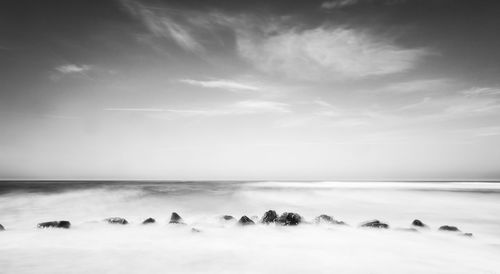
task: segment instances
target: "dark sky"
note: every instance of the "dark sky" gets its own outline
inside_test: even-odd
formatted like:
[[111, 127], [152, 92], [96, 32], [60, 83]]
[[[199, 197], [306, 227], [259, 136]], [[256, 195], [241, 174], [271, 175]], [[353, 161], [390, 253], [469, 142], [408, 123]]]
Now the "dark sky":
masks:
[[415, 0], [248, 1], [195, 0], [169, 1], [78, 1], [74, 0], [42, 1], [6, 0], [0, 4], [0, 178], [21, 178], [232, 179], [500, 179], [500, 17], [499, 1]]

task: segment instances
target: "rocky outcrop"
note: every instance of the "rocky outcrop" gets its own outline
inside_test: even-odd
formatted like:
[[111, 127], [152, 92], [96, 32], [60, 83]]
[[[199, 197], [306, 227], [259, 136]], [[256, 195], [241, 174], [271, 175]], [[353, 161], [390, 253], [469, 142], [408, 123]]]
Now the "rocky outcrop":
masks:
[[104, 220], [104, 221], [108, 222], [110, 224], [119, 224], [124, 225], [128, 224], [128, 221], [126, 219], [119, 217], [111, 217]]
[[453, 226], [444, 225], [438, 228], [440, 229], [438, 230], [443, 231], [447, 231], [458, 232], [460, 231], [457, 227]]
[[377, 228], [381, 228], [385, 229], [389, 228], [389, 225], [385, 223], [383, 223], [378, 220], [373, 220], [361, 224], [360, 226], [363, 227]]
[[148, 218], [141, 223], [143, 224], [151, 224], [156, 222], [156, 221], [155, 219], [150, 217], [151, 218]]
[[222, 219], [228, 221], [236, 219], [232, 216], [230, 215], [224, 215], [223, 214]]
[[324, 223], [328, 224], [345, 225], [345, 222], [336, 220], [331, 216], [324, 214], [322, 214], [314, 219], [314, 221], [316, 224], [320, 224]]
[[271, 223], [275, 223], [278, 218], [276, 211], [272, 210], [267, 210], [269, 211], [265, 212], [262, 218], [261, 223], [267, 224]]
[[300, 224], [302, 222], [302, 218], [299, 214], [295, 213], [291, 213], [285, 212], [278, 218], [276, 222], [282, 225], [288, 226], [292, 226]]
[[69, 221], [51, 221], [49, 222], [43, 222], [38, 224], [37, 227], [40, 228], [62, 228], [69, 229], [71, 225]]
[[180, 216], [180, 215], [175, 212], [172, 212], [169, 223], [172, 224], [184, 224], [183, 220]]
[[252, 225], [256, 223], [248, 217], [246, 216], [242, 216], [238, 222], [238, 224], [243, 225]]
[[426, 225], [421, 221], [417, 219], [415, 219], [412, 223], [413, 226], [422, 227], [427, 227], [427, 225]]
[[5, 230], [4, 226], [0, 224], [0, 231], [4, 231]]

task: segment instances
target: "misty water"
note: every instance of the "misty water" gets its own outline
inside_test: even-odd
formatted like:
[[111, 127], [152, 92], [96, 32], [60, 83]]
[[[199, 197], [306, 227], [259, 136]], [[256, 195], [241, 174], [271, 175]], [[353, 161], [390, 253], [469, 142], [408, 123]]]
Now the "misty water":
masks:
[[[493, 183], [381, 182], [0, 182], [0, 222], [7, 230], [0, 232], [0, 273], [491, 273], [500, 273], [500, 184]], [[295, 227], [274, 225], [239, 226], [235, 221], [223, 221], [221, 215], [260, 217], [270, 208], [279, 212], [297, 212], [308, 222]], [[72, 229], [36, 229], [37, 222], [69, 219]], [[319, 214], [329, 214], [349, 225], [345, 226], [312, 223]], [[360, 222], [377, 219], [389, 223], [390, 229], [359, 228]], [[439, 225], [456, 225], [461, 231], [473, 233], [474, 237], [465, 237], [459, 233], [438, 231]], [[420, 219], [430, 227], [415, 232], [397, 230], [410, 227], [413, 219]], [[104, 218], [116, 216], [127, 218], [129, 225], [113, 225], [102, 222]], [[167, 224], [173, 211], [180, 214], [186, 225]], [[158, 222], [150, 225], [140, 224], [147, 217], [154, 217]], [[191, 228], [199, 229], [201, 233], [192, 233]]]

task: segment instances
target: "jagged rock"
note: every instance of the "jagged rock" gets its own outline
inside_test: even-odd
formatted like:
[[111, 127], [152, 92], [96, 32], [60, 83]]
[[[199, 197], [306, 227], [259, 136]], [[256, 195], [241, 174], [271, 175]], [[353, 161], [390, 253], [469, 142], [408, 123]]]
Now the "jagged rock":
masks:
[[175, 212], [174, 211], [171, 215], [171, 217], [169, 223], [172, 224], [184, 224], [184, 223], [181, 217]]
[[387, 229], [388, 227], [389, 229], [389, 225], [385, 223], [383, 223], [378, 220], [372, 220], [374, 221], [369, 221], [362, 224], [361, 223], [361, 227], [381, 228]]
[[0, 231], [4, 231], [6, 229], [3, 227], [4, 226], [0, 224]]
[[256, 223], [248, 217], [246, 216], [242, 216], [238, 222], [239, 224], [244, 225], [252, 225]]
[[128, 221], [126, 219], [119, 217], [111, 217], [104, 220], [110, 224], [119, 224], [124, 225], [128, 224]]
[[46, 222], [40, 223], [36, 226], [39, 228], [48, 228], [52, 227], [57, 228], [62, 228], [69, 229], [71, 225], [69, 221], [49, 221], [51, 222]]
[[460, 235], [463, 235], [461, 236], [469, 237], [473, 237], [473, 234], [471, 233], [464, 233]]
[[236, 219], [232, 216], [230, 215], [223, 215], [222, 218], [223, 219], [227, 221]]
[[453, 226], [444, 225], [440, 227], [439, 230], [442, 231], [447, 231], [458, 232], [460, 231], [457, 227]]
[[156, 222], [156, 221], [155, 219], [150, 217], [151, 218], [148, 218], [141, 223], [143, 224], [151, 224]]
[[296, 213], [291, 213], [285, 212], [277, 219], [277, 223], [281, 224], [282, 225], [298, 225], [300, 222], [301, 224], [302, 219], [300, 215]]
[[318, 224], [323, 223], [334, 224], [341, 225], [345, 225], [345, 222], [336, 220], [331, 216], [324, 214], [322, 214], [314, 219], [315, 223]]
[[268, 210], [263, 216], [261, 222], [265, 224], [274, 223], [278, 219], [278, 215], [277, 215], [276, 211], [272, 210]]
[[194, 228], [192, 228], [191, 231], [193, 233], [200, 233], [201, 231], [201, 230]]
[[421, 221], [417, 219], [415, 219], [412, 223], [413, 226], [421, 227], [425, 227], [428, 225], [426, 225]]

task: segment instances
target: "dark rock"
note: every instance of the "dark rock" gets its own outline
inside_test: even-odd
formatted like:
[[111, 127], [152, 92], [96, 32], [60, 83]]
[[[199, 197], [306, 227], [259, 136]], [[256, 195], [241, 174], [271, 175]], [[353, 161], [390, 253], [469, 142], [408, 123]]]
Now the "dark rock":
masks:
[[184, 224], [184, 223], [181, 217], [175, 212], [174, 211], [171, 215], [171, 217], [169, 223], [172, 224]]
[[53, 221], [49, 222], [46, 222], [40, 223], [36, 226], [39, 228], [52, 228], [50, 227], [58, 228], [62, 228], [69, 229], [71, 225], [69, 221]]
[[6, 229], [3, 227], [4, 226], [0, 224], [0, 231], [4, 231]]
[[200, 233], [201, 231], [201, 230], [194, 228], [192, 228], [191, 231], [193, 233]]
[[143, 224], [151, 224], [156, 222], [156, 221], [155, 219], [150, 217], [151, 218], [148, 218], [141, 223]]
[[248, 217], [246, 216], [242, 216], [238, 222], [239, 224], [244, 225], [252, 225], [256, 223]]
[[369, 221], [362, 224], [361, 223], [361, 227], [381, 228], [387, 229], [388, 227], [389, 229], [389, 225], [385, 223], [383, 223], [378, 220], [372, 220], [374, 221]]
[[261, 222], [265, 224], [274, 223], [278, 219], [278, 215], [277, 215], [276, 211], [272, 210], [268, 210], [263, 216]]
[[119, 217], [112, 217], [105, 219], [105, 221], [111, 224], [119, 224], [124, 225], [128, 224], [128, 221], [126, 219]]
[[317, 224], [324, 223], [340, 225], [345, 225], [345, 222], [336, 220], [331, 216], [324, 214], [322, 214], [314, 219], [315, 223]]
[[447, 231], [458, 232], [460, 231], [457, 227], [453, 226], [444, 225], [440, 227], [439, 230], [442, 231]]
[[417, 219], [415, 219], [412, 223], [413, 226], [422, 227], [426, 227], [426, 225], [421, 221]]
[[282, 225], [298, 225], [300, 222], [301, 224], [302, 219], [300, 215], [296, 213], [291, 213], [285, 212], [277, 219], [277, 223], [281, 224]]
[[473, 237], [473, 234], [471, 233], [463, 233], [462, 236], [469, 237]]
[[230, 215], [223, 215], [222, 218], [223, 219], [227, 221], [236, 219], [232, 216]]

